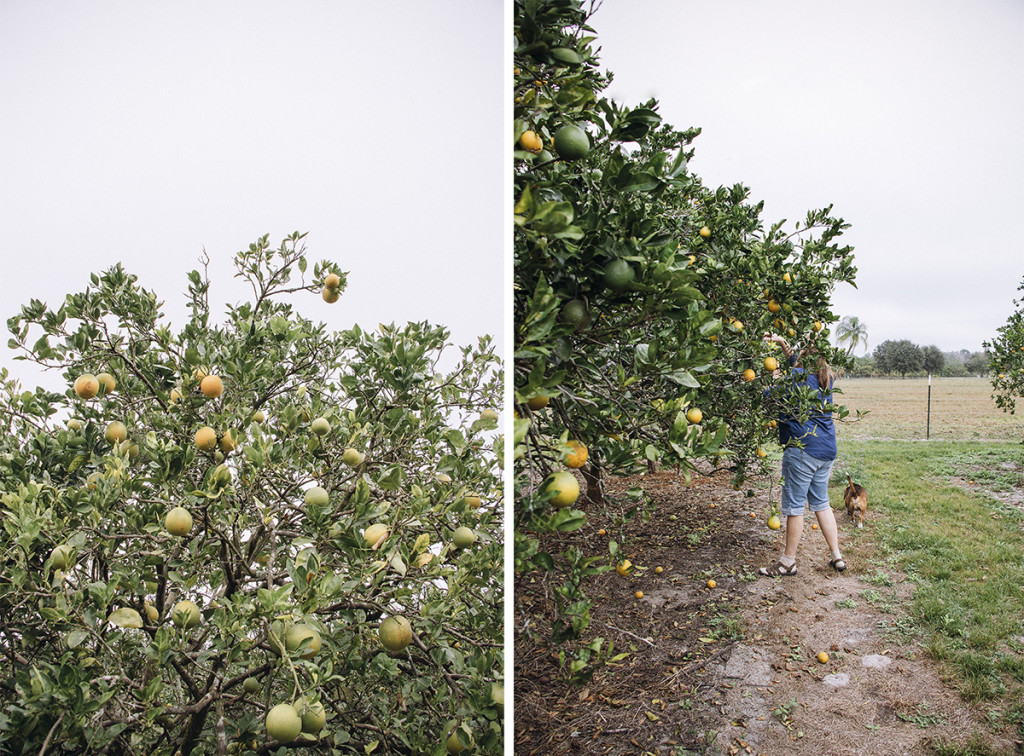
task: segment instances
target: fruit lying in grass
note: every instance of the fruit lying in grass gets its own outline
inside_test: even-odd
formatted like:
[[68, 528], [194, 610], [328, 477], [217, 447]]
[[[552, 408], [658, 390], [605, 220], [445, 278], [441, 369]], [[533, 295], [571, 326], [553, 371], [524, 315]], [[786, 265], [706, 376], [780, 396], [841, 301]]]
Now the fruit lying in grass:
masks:
[[183, 507], [177, 506], [169, 511], [165, 518], [165, 528], [172, 536], [181, 537], [186, 535], [190, 532], [193, 525], [193, 519], [190, 513]]
[[218, 398], [223, 392], [224, 387], [222, 379], [216, 375], [207, 375], [201, 380], [200, 387], [201, 392], [208, 398]]
[[769, 529], [774, 530], [779, 530], [781, 526], [781, 521], [778, 515], [771, 515], [767, 521], [767, 525]]
[[385, 619], [379, 627], [378, 632], [379, 638], [384, 648], [393, 653], [401, 652], [412, 642], [412, 630], [411, 625], [405, 617], [399, 616], [392, 616]]
[[79, 398], [88, 400], [93, 398], [99, 393], [100, 385], [98, 380], [93, 374], [83, 374], [74, 381], [74, 389], [75, 393]]
[[286, 703], [281, 703], [270, 709], [266, 716], [265, 724], [267, 733], [270, 738], [281, 743], [286, 743], [295, 740], [302, 731], [302, 721], [294, 706]]
[[644, 596], [644, 592], [639, 590], [634, 593], [636, 599], [642, 599]]
[[662, 574], [664, 570], [663, 571], [663, 567], [657, 565], [654, 569], [655, 574]]
[[559, 508], [571, 505], [577, 501], [580, 493], [579, 482], [573, 474], [565, 470], [559, 470], [546, 477], [540, 488], [540, 493], [544, 494], [550, 491], [555, 493], [549, 500], [552, 505]]

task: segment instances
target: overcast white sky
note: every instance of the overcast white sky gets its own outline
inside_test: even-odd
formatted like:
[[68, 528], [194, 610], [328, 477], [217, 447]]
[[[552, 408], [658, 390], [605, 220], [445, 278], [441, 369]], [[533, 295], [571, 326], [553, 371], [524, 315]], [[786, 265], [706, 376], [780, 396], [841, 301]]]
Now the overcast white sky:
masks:
[[275, 247], [293, 230], [306, 231], [310, 261], [331, 258], [350, 273], [348, 291], [336, 305], [326, 305], [317, 295], [297, 300], [301, 313], [337, 329], [424, 320], [450, 327], [456, 344], [473, 343], [486, 332], [503, 343], [503, 280], [504, 73], [503, 0], [445, 0], [443, 13], [433, 2], [204, 2], [142, 3], [125, 0], [88, 2], [0, 0], [0, 346], [0, 366], [26, 371], [7, 348], [6, 320], [33, 296], [57, 306], [67, 292], [84, 290], [89, 274], [121, 261], [164, 300], [172, 323], [183, 323], [187, 271], [196, 268], [204, 246], [213, 260], [211, 301], [220, 320], [224, 303], [246, 299], [247, 287], [233, 279], [232, 255], [266, 233]]
[[843, 238], [855, 247], [858, 289], [842, 284], [834, 296], [837, 315], [855, 315], [867, 324], [870, 349], [887, 339], [906, 339], [945, 350], [976, 349], [1006, 321], [1024, 273], [1021, 233], [1024, 183], [1024, 3], [1019, 0], [776, 0], [772, 1], [606, 0], [592, 20], [602, 52], [602, 67], [615, 73], [607, 95], [630, 106], [656, 96], [664, 119], [678, 128], [702, 127], [691, 168], [710, 186], [746, 184], [754, 201], [765, 200], [764, 220], [803, 220], [808, 210], [834, 204], [834, 212], [853, 225]]

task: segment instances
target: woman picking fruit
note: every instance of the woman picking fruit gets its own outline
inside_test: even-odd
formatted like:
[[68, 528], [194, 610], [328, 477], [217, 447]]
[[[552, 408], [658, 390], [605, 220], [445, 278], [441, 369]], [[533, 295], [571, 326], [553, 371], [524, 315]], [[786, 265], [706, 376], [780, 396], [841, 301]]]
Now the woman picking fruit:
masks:
[[[782, 493], [781, 512], [786, 518], [786, 537], [783, 552], [774, 564], [759, 569], [759, 574], [766, 576], [796, 576], [796, 554], [802, 533], [805, 502], [815, 515], [822, 534], [831, 553], [830, 566], [840, 572], [847, 569], [839, 548], [836, 521], [826, 492], [837, 451], [835, 428], [831, 411], [823, 408], [833, 403], [831, 391], [836, 375], [824, 357], [818, 356], [816, 371], [810, 372], [798, 363], [798, 357], [782, 336], [766, 335], [765, 339], [778, 343], [791, 366], [795, 387], [806, 386], [816, 392], [822, 409], [811, 413], [804, 422], [793, 416], [779, 417], [780, 442], [784, 447], [782, 466]], [[805, 349], [799, 356], [800, 360], [808, 354]]]

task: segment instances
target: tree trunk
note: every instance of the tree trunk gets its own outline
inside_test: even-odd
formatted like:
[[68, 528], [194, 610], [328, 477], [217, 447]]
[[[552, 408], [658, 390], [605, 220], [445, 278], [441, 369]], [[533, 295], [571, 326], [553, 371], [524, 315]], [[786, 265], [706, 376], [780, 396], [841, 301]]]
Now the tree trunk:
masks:
[[586, 501], [596, 505], [603, 505], [603, 494], [601, 482], [601, 468], [597, 463], [593, 461], [580, 469], [587, 485], [586, 496]]

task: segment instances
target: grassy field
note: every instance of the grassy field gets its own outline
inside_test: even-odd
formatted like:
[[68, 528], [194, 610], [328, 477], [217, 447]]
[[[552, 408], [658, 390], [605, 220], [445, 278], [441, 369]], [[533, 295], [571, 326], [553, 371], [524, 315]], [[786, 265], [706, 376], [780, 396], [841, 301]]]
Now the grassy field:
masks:
[[982, 379], [934, 379], [932, 387], [931, 440], [925, 443], [928, 380], [851, 379], [839, 382], [844, 394], [835, 401], [872, 412], [863, 421], [841, 423], [837, 430], [840, 454], [835, 466], [830, 493], [835, 507], [841, 508], [847, 472], [870, 491], [868, 526], [851, 534], [846, 549], [860, 561], [866, 579], [874, 584], [873, 600], [896, 602], [889, 576], [904, 576], [915, 584], [909, 605], [892, 605], [893, 619], [888, 629], [903, 640], [911, 639], [944, 665], [950, 683], [969, 701], [985, 708], [992, 726], [1016, 731], [1020, 740], [1024, 735], [1024, 418], [1004, 414], [992, 403], [989, 383]]
[[[860, 439], [889, 439], [910, 440], [925, 439], [928, 419], [928, 381], [924, 378], [900, 380], [892, 379], [855, 378], [839, 380], [835, 386], [843, 392], [835, 395], [835, 401], [848, 407], [852, 415], [836, 428], [840, 441]], [[931, 397], [931, 438], [949, 440], [981, 440], [1024, 441], [1024, 416], [1006, 414], [996, 407], [991, 397], [991, 385], [987, 379], [971, 378], [933, 378]], [[870, 412], [862, 420], [854, 421], [858, 409]]]

